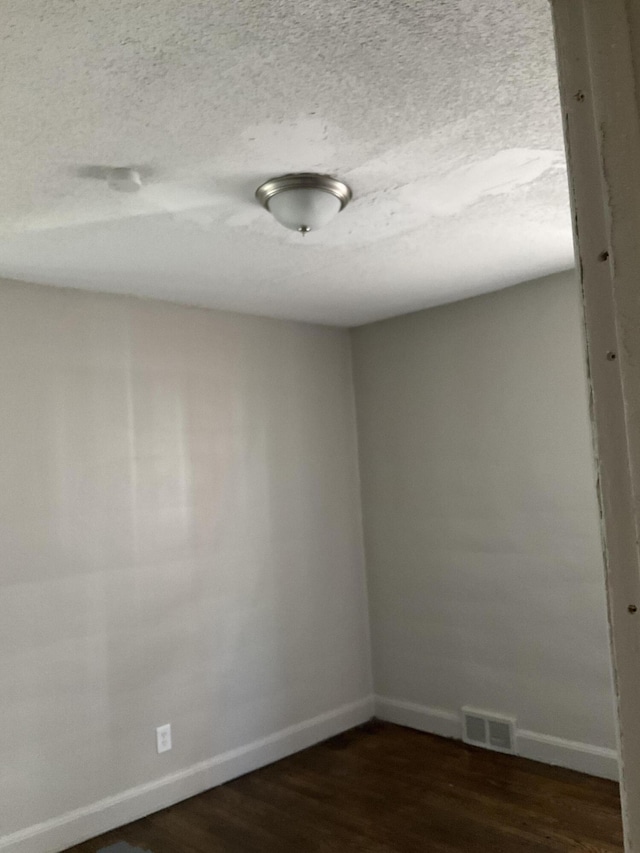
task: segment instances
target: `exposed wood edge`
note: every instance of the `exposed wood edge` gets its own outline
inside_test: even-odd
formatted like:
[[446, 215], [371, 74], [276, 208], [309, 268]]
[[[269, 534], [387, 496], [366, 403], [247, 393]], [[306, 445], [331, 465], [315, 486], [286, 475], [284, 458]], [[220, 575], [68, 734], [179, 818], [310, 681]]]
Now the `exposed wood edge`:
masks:
[[552, 0], [571, 190], [577, 260], [582, 284], [593, 426], [597, 461], [611, 640], [617, 701], [625, 850], [640, 851], [640, 572], [638, 541], [640, 449], [640, 229], [640, 188], [638, 184], [640, 157], [639, 107], [635, 66], [640, 59], [640, 17], [637, 5], [620, 0]]

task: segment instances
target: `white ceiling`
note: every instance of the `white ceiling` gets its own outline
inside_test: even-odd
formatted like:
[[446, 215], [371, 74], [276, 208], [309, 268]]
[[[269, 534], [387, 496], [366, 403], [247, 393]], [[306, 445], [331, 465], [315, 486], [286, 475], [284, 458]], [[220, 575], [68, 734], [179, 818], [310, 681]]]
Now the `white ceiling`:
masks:
[[[573, 252], [548, 0], [123, 0], [1, 0], [4, 35], [2, 46], [0, 164], [0, 275], [15, 279], [164, 298], [180, 302], [310, 321], [354, 325], [494, 289], [573, 265]], [[355, 201], [324, 230], [304, 238], [279, 226], [252, 198], [256, 186], [273, 175], [298, 169], [333, 173], [351, 184]], [[150, 173], [143, 191], [134, 195], [115, 194], [102, 180], [80, 175], [103, 166], [141, 165]]]

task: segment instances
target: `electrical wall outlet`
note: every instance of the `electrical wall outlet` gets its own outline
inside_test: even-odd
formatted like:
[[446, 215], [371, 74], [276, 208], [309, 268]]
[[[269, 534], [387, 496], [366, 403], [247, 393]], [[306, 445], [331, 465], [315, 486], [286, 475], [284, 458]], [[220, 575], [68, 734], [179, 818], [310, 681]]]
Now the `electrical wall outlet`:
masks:
[[171, 731], [171, 724], [166, 724], [156, 728], [157, 748], [158, 754], [171, 750], [172, 746]]

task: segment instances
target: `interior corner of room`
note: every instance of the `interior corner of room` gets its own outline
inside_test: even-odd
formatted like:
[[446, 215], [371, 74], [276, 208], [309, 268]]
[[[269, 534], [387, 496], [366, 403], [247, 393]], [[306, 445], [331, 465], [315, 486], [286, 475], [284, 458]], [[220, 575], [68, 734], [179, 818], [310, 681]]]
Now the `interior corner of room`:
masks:
[[[448, 737], [462, 738], [462, 706], [515, 716], [518, 754], [612, 779], [618, 772], [598, 514], [590, 440], [576, 275], [570, 271], [476, 298], [349, 330], [242, 316], [157, 302], [3, 281], [0, 291], [1, 396], [11, 402], [2, 416], [2, 456], [3, 572], [0, 604], [3, 645], [2, 807], [5, 850], [18, 851], [61, 847], [140, 816], [361, 723], [372, 716]], [[159, 765], [153, 731], [170, 719], [174, 748]]]
[[[0, 849], [4, 853], [123, 853], [130, 842], [168, 853], [189, 847], [179, 827], [194, 818], [197, 850], [303, 852], [310, 824], [279, 836], [282, 820], [302, 803], [321, 829], [316, 848], [403, 853], [424, 843], [448, 850], [623, 850], [617, 783], [635, 749], [631, 725], [621, 741], [622, 682], [632, 680], [637, 628], [624, 621], [616, 668], [610, 655], [617, 622], [637, 612], [632, 582], [611, 581], [624, 551], [603, 547], [603, 525], [622, 514], [629, 546], [635, 511], [611, 498], [613, 472], [629, 474], [602, 438], [609, 428], [628, 455], [631, 409], [601, 391], [634, 380], [633, 274], [603, 237], [609, 222], [586, 222], [609, 150], [632, 136], [600, 137], [596, 82], [607, 62], [593, 45], [589, 73], [576, 61], [585, 32], [622, 46], [622, 30], [606, 23], [610, 7], [622, 21], [622, 0], [552, 0], [562, 54], [560, 99], [550, 11], [545, 0], [382, 4], [287, 4], [126, 0], [117, 16], [104, 0], [52, 5], [38, 1], [11, 5], [3, 84], [9, 115], [0, 143]], [[228, 827], [208, 800], [175, 817], [174, 836], [112, 833], [215, 788], [233, 806]], [[398, 813], [423, 821], [406, 842], [375, 834], [375, 813], [384, 809], [387, 767]], [[569, 195], [562, 120], [568, 140], [592, 130], [604, 160], [585, 165], [576, 152]], [[362, 811], [340, 812], [347, 774], [377, 774], [376, 790], [360, 789]], [[421, 800], [406, 800], [433, 758], [432, 818]], [[593, 268], [611, 301], [616, 272], [620, 305], [605, 305], [597, 338]], [[576, 823], [591, 810], [586, 836], [562, 827], [563, 796]], [[465, 801], [460, 835], [448, 842], [450, 814]], [[573, 230], [580, 220], [586, 252], [575, 270]], [[287, 759], [242, 790], [225, 786]], [[266, 844], [244, 830], [263, 821]], [[464, 796], [449, 768], [468, 774]], [[623, 799], [627, 852], [633, 825]], [[631, 191], [619, 175], [610, 192]], [[550, 783], [532, 795], [534, 776]], [[631, 244], [630, 218], [619, 227]]]

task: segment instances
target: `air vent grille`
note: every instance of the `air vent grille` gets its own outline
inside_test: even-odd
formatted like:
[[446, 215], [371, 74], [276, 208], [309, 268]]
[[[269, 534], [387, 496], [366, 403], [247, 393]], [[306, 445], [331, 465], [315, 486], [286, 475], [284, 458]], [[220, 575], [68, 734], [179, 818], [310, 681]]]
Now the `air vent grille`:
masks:
[[487, 742], [487, 730], [486, 721], [484, 718], [470, 714], [465, 714], [464, 720], [466, 740], [472, 743], [483, 745]]
[[509, 752], [513, 752], [512, 744], [513, 740], [510, 723], [492, 720], [488, 720], [489, 740], [489, 745], [493, 748], [504, 750]]
[[462, 711], [463, 715], [463, 740], [471, 745], [480, 746], [496, 751], [515, 754], [516, 750], [515, 739], [515, 718], [499, 715], [491, 714], [465, 707]]

